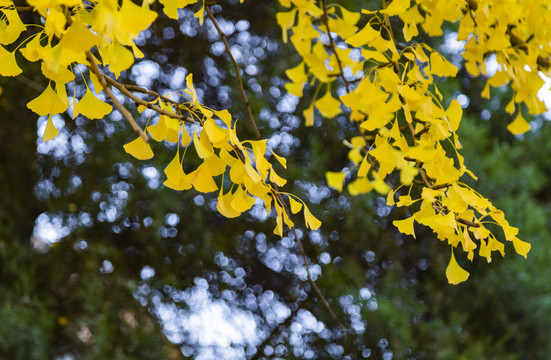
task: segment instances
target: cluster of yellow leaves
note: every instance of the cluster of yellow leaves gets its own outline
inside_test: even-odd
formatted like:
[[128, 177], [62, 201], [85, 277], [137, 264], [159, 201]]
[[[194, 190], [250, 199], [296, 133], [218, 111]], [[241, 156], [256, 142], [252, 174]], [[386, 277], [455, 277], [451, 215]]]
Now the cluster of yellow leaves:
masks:
[[[458, 244], [472, 261], [475, 250], [489, 261], [494, 250], [504, 255], [504, 244], [487, 228], [487, 224], [495, 224], [503, 229], [506, 240], [511, 241], [519, 254], [526, 256], [531, 246], [516, 237], [518, 230], [508, 224], [502, 212], [494, 207], [489, 201], [459, 180], [465, 173], [477, 179], [465, 166], [463, 158], [458, 151], [461, 147], [456, 133], [462, 116], [462, 109], [458, 101], [453, 99], [446, 109], [442, 103], [443, 99], [434, 82], [434, 77], [454, 77], [459, 70], [440, 54], [425, 44], [397, 45], [389, 25], [391, 16], [397, 16], [404, 22], [403, 33], [407, 42], [417, 35], [419, 23], [429, 35], [442, 35], [442, 21], [456, 21], [464, 16], [465, 1], [428, 1], [393, 0], [387, 8], [378, 11], [364, 10], [352, 12], [341, 6], [306, 0], [280, 0], [281, 5], [289, 9], [278, 14], [277, 19], [283, 31], [283, 41], [291, 41], [303, 61], [286, 72], [290, 82], [285, 85], [290, 94], [302, 97], [305, 84], [310, 83], [316, 90], [311, 104], [303, 113], [307, 127], [314, 125], [315, 108], [324, 117], [329, 119], [347, 113], [351, 121], [357, 124], [360, 134], [345, 143], [350, 147], [349, 159], [355, 166], [349, 172], [354, 180], [348, 183], [348, 191], [352, 196], [374, 191], [387, 195], [387, 204], [410, 207], [413, 213], [409, 218], [393, 222], [400, 232], [414, 236], [414, 222], [427, 226], [435, 232], [440, 240], [445, 241], [454, 249]], [[456, 284], [467, 279], [469, 273], [458, 266], [453, 253], [446, 274], [450, 283]], [[327, 172], [326, 177], [329, 186], [342, 192], [346, 172]], [[332, 96], [331, 85], [339, 79], [345, 82], [347, 93], [338, 97]], [[517, 90], [516, 102], [525, 101], [530, 96], [535, 99], [535, 91], [520, 96]], [[400, 195], [399, 190], [410, 188], [408, 195]], [[411, 191], [415, 184], [421, 184], [421, 191]], [[513, 132], [525, 124], [513, 124]], [[392, 185], [392, 179], [399, 179], [399, 185]], [[316, 98], [323, 87], [325, 91], [323, 96]], [[418, 193], [417, 198], [412, 198], [412, 193]]]
[[[178, 191], [192, 189], [205, 193], [219, 191], [217, 208], [222, 215], [231, 218], [236, 217], [247, 211], [260, 199], [269, 214], [273, 206], [277, 213], [275, 233], [282, 236], [284, 223], [290, 227], [294, 226], [276, 186], [283, 186], [287, 181], [278, 174], [268, 160], [270, 154], [286, 169], [286, 160], [267, 149], [267, 140], [251, 141], [240, 141], [231, 114], [226, 110], [216, 111], [199, 103], [190, 73], [183, 91], [188, 101], [179, 104], [163, 96], [150, 102], [161, 113], [156, 123], [145, 128], [154, 141], [178, 144], [174, 159], [163, 169], [166, 176], [165, 186]], [[44, 26], [37, 26], [41, 29], [19, 44], [21, 54], [29, 61], [41, 61], [42, 74], [50, 81], [43, 93], [27, 104], [28, 108], [41, 116], [49, 116], [42, 140], [47, 141], [59, 134], [52, 121], [52, 115], [66, 112], [70, 104], [65, 85], [75, 80], [74, 66], [79, 63], [94, 68], [90, 57], [113, 73], [117, 79], [121, 72], [130, 68], [135, 59], [144, 56], [135, 44], [136, 37], [150, 26], [158, 14], [148, 8], [152, 2], [144, 1], [141, 7], [130, 0], [96, 0], [84, 2], [80, 0], [29, 0], [28, 4], [43, 17]], [[3, 14], [0, 23], [0, 76], [15, 76], [23, 72], [17, 64], [14, 51], [9, 51], [4, 47], [17, 41], [26, 27], [21, 20], [12, 0], [0, 0], [0, 10]], [[100, 119], [112, 112], [113, 107], [92, 93], [85, 78], [86, 92], [79, 100], [73, 98], [72, 117], [83, 115], [90, 119]], [[140, 160], [150, 159], [155, 155], [150, 144], [140, 136], [124, 146], [125, 151]], [[290, 201], [292, 213], [303, 212], [307, 228], [317, 229], [321, 224], [302, 201], [290, 194], [286, 194]], [[178, 9], [199, 3], [197, 0], [161, 0], [165, 14], [170, 18], [178, 19]], [[195, 170], [185, 173], [184, 156], [192, 144], [201, 163]], [[98, 95], [104, 88], [97, 72], [89, 71], [89, 79]], [[200, 8], [195, 15], [202, 24], [205, 10], [205, 1], [199, 1]], [[224, 182], [231, 183], [230, 189], [224, 193]], [[147, 107], [141, 104], [137, 110], [142, 113]]]
[[[482, 96], [486, 98], [490, 98], [490, 87], [499, 87], [508, 84], [515, 93], [505, 109], [511, 115], [517, 110], [518, 114], [508, 128], [515, 135], [527, 132], [530, 128], [528, 122], [522, 117], [520, 104], [524, 103], [530, 114], [541, 114], [547, 110], [542, 101], [536, 95], [545, 83], [539, 72], [551, 77], [551, 68], [549, 62], [551, 50], [547, 25], [551, 17], [551, 8], [547, 2], [539, 1], [526, 2], [519, 0], [502, 1], [480, 0], [473, 1], [453, 0], [440, 2], [429, 0], [415, 0], [415, 4], [405, 13], [399, 15], [406, 25], [404, 29], [404, 37], [408, 38], [409, 30], [419, 25], [431, 36], [442, 35], [442, 21], [459, 22], [457, 41], [466, 41], [463, 54], [466, 70], [473, 76], [484, 75], [488, 77]], [[492, 74], [487, 73], [486, 63], [490, 58], [498, 64], [498, 70]]]

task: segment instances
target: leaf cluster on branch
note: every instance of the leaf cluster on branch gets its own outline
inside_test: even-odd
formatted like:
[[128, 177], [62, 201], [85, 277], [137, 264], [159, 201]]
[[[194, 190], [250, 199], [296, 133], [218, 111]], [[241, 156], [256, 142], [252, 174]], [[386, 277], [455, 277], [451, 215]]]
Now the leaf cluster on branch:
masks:
[[[517, 117], [507, 127], [515, 136], [531, 129], [520, 110], [525, 106], [531, 114], [539, 114], [547, 110], [536, 94], [543, 84], [540, 72], [549, 75], [550, 40], [545, 24], [551, 13], [545, 2], [394, 0], [377, 9], [348, 9], [325, 0], [278, 0], [283, 8], [276, 16], [284, 42], [293, 45], [301, 61], [288, 67], [286, 90], [310, 104], [303, 113], [305, 126], [314, 126], [318, 115], [329, 120], [344, 115], [356, 129], [355, 136], [346, 141], [349, 162], [326, 174], [328, 185], [341, 192], [346, 181], [350, 195], [359, 195], [374, 191], [386, 196], [388, 206], [409, 207], [410, 217], [393, 223], [402, 234], [415, 236], [414, 222], [428, 227], [453, 250], [446, 273], [449, 283], [458, 284], [470, 276], [455, 260], [454, 248], [464, 252], [471, 261], [476, 253], [490, 262], [494, 250], [504, 255], [505, 248], [501, 238], [512, 242], [517, 253], [526, 257], [531, 245], [517, 238], [518, 229], [508, 224], [502, 211], [466, 183], [464, 177], [477, 178], [465, 165], [457, 130], [461, 125], [462, 109], [458, 101], [443, 98], [435, 79], [456, 77], [459, 69], [436, 50], [417, 40], [420, 27], [429, 37], [442, 35], [444, 22], [458, 23], [458, 40], [466, 41], [463, 57], [469, 75], [488, 77], [482, 96], [489, 98], [490, 87], [510, 86], [514, 94], [506, 110]], [[27, 0], [27, 6], [17, 8], [11, 0], [0, 0], [0, 76], [18, 76], [22, 71], [18, 65], [20, 61], [40, 62], [42, 74], [50, 81], [46, 89], [26, 106], [38, 115], [49, 117], [42, 138], [47, 141], [58, 136], [52, 117], [68, 111], [73, 118], [80, 115], [93, 119], [104, 118], [116, 108], [135, 131], [137, 138], [124, 145], [126, 152], [143, 161], [154, 156], [149, 140], [177, 144], [173, 160], [165, 166], [165, 186], [177, 191], [194, 189], [202, 193], [218, 192], [217, 210], [229, 219], [247, 212], [259, 198], [268, 212], [275, 212], [275, 234], [283, 236], [286, 227], [294, 231], [293, 215], [302, 211], [305, 227], [317, 230], [321, 223], [298, 196], [280, 191], [286, 182], [274, 165], [286, 168], [286, 160], [270, 150], [258, 130], [243, 87], [239, 67], [208, 3], [194, 0], [160, 0], [164, 15], [151, 10], [154, 0], [146, 0], [139, 4], [129, 0], [37, 0]], [[159, 15], [178, 20], [178, 8], [193, 7], [200, 24], [208, 17], [218, 31], [236, 71], [237, 84], [256, 138], [244, 141], [237, 136], [237, 121], [227, 109], [214, 109], [200, 102], [190, 73], [186, 79], [186, 88], [162, 94], [135, 85], [120, 83], [118, 77], [143, 55], [135, 42], [139, 34], [150, 27]], [[186, 156], [200, 159], [200, 165], [192, 171], [184, 172]], [[26, 24], [21, 20], [20, 13], [32, 11], [40, 21]], [[493, 55], [499, 66], [495, 74], [488, 74], [485, 63]], [[153, 110], [145, 124], [140, 125], [133, 114]], [[136, 105], [136, 109], [127, 109], [116, 96], [121, 95]], [[86, 86], [84, 97], [77, 98], [79, 82]], [[309, 276], [319, 296], [323, 297]]]

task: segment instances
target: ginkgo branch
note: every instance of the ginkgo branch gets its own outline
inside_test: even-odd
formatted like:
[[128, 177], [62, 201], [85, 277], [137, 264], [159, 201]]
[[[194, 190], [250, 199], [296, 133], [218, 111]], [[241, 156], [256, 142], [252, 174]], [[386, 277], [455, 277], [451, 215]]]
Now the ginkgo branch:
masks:
[[106, 80], [106, 76], [100, 71], [91, 52], [87, 50], [86, 55], [87, 59], [90, 65], [88, 65], [89, 70], [93, 72], [97, 77], [101, 84], [105, 92], [119, 111], [131, 126], [136, 133], [145, 141], [148, 142], [149, 138], [142, 129], [137, 123], [132, 115], [117, 99], [112, 92]]
[[176, 119], [191, 123], [196, 123], [192, 118], [180, 114], [176, 114], [167, 110], [163, 109], [156, 105], [139, 98], [132, 94], [127, 88], [127, 87], [119, 83], [115, 80], [107, 76], [104, 76], [105, 80], [120, 91], [122, 93], [128, 97], [137, 104], [142, 105], [163, 115]]
[[221, 29], [211, 11], [209, 6], [206, 6], [205, 8], [207, 15], [215, 27], [225, 46], [225, 50], [233, 64], [235, 70], [237, 83], [239, 88], [240, 94], [245, 104], [248, 117], [257, 139], [261, 139], [260, 133], [254, 119], [251, 109], [250, 104], [244, 89], [239, 66], [232, 54], [229, 44], [224, 33]]
[[339, 70], [339, 74], [345, 85], [347, 93], [350, 91], [349, 87], [349, 83], [345, 77], [343, 69], [341, 60], [337, 52], [337, 48], [334, 40], [331, 34], [330, 26], [328, 20], [328, 15], [327, 11], [326, 0], [321, 0], [322, 5], [323, 13], [322, 21], [325, 25], [331, 48], [335, 56], [336, 60]]

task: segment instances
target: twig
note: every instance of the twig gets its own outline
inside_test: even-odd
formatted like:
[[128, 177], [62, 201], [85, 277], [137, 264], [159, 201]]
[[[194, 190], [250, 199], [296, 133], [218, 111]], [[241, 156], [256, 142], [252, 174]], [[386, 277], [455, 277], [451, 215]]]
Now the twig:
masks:
[[[316, 293], [333, 319], [337, 322], [342, 331], [346, 331], [348, 330], [337, 317], [330, 305], [315, 282], [311, 276], [309, 269], [307, 257], [301, 240], [298, 235], [294, 226], [290, 228], [292, 231], [300, 251], [302, 257], [304, 262], [304, 267], [306, 271], [308, 280]], [[291, 213], [286, 203], [280, 194], [276, 184], [274, 184], [276, 192], [275, 193], [278, 199], [282, 204], [285, 212], [290, 216]]]
[[86, 55], [87, 59], [90, 64], [88, 67], [98, 78], [105, 92], [119, 111], [128, 122], [134, 130], [144, 141], [148, 142], [149, 138], [137, 123], [130, 112], [119, 102], [112, 92], [109, 86], [106, 81], [106, 77], [99, 69], [91, 52], [87, 50]]
[[125, 86], [119, 83], [115, 80], [107, 76], [104, 76], [104, 79], [116, 88], [122, 93], [128, 97], [136, 103], [142, 105], [159, 113], [160, 114], [173, 118], [191, 123], [196, 122], [192, 118], [182, 115], [173, 113], [162, 108], [137, 97], [130, 92]]
[[206, 6], [205, 8], [207, 15], [215, 27], [223, 42], [224, 43], [226, 52], [229, 56], [233, 64], [235, 71], [239, 90], [246, 107], [248, 117], [257, 139], [261, 139], [260, 133], [256, 124], [251, 110], [249, 101], [247, 97], [244, 89], [239, 66], [233, 56], [228, 42], [225, 35], [219, 26], [216, 20], [211, 11], [209, 6]]
[[175, 105], [181, 105], [180, 103], [169, 98], [154, 91], [147, 89], [144, 88], [140, 86], [131, 84], [120, 84], [122, 85], [128, 90], [130, 91], [139, 92], [144, 94], [153, 96], [159, 98], [168, 103], [171, 103]]
[[35, 81], [21, 74], [17, 76], [16, 75], [16, 80], [28, 86], [41, 92], [45, 90], [44, 86], [41, 85]]
[[345, 77], [343, 70], [342, 63], [338, 54], [336, 45], [332, 37], [328, 19], [326, 0], [321, 0], [322, 5], [323, 13], [322, 21], [324, 22], [330, 42], [331, 47], [335, 56], [339, 69], [340, 75], [345, 85], [347, 93], [350, 92], [349, 83]]

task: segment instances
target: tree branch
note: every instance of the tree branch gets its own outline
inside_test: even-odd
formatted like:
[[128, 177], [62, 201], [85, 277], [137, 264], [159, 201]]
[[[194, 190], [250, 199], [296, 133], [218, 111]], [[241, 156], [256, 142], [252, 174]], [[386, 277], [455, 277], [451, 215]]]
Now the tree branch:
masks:
[[335, 56], [339, 69], [340, 76], [342, 79], [345, 85], [347, 93], [350, 92], [349, 83], [345, 77], [343, 70], [342, 63], [338, 54], [336, 45], [332, 37], [330, 28], [328, 20], [328, 15], [327, 11], [326, 0], [321, 0], [323, 11], [323, 15], [322, 20], [325, 25], [329, 39], [331, 47]]
[[224, 43], [226, 52], [229, 56], [233, 64], [235, 70], [237, 83], [241, 96], [245, 104], [249, 120], [258, 140], [262, 139], [260, 133], [256, 124], [251, 110], [249, 101], [247, 97], [244, 89], [239, 66], [236, 61], [231, 52], [230, 47], [225, 35], [219, 26], [216, 20], [211, 11], [209, 6], [206, 6], [205, 8], [207, 15], [215, 27], [223, 42]]
[[191, 123], [196, 123], [192, 118], [180, 114], [176, 114], [166, 110], [156, 105], [150, 103], [133, 95], [125, 86], [119, 83], [115, 80], [107, 76], [104, 76], [105, 80], [108, 82], [122, 93], [128, 97], [136, 103], [142, 105], [159, 113], [159, 114], [167, 116], [176, 119]]
[[104, 90], [107, 95], [111, 100], [115, 106], [127, 121], [133, 129], [144, 141], [148, 142], [149, 138], [137, 123], [132, 115], [117, 99], [112, 92], [106, 80], [107, 77], [100, 71], [91, 52], [87, 50], [86, 55], [87, 59], [90, 64], [88, 66], [89, 70], [93, 72], [98, 78]]

